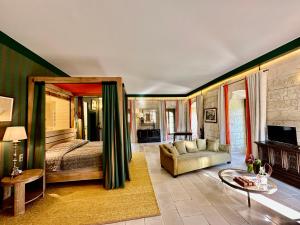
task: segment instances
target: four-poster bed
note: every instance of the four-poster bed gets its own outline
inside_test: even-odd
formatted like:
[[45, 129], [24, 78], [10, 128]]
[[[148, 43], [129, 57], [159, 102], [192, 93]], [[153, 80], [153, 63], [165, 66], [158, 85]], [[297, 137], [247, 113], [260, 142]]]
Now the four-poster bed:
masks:
[[[35, 76], [28, 78], [28, 118], [27, 129], [28, 135], [27, 160], [27, 168], [43, 168], [47, 182], [61, 182], [82, 180], [99, 179], [104, 178], [104, 186], [109, 189], [114, 188], [123, 187], [125, 183], [125, 179], [129, 180], [129, 176], [128, 163], [131, 158], [131, 153], [130, 140], [128, 132], [127, 117], [125, 115], [127, 109], [126, 96], [122, 83], [122, 78], [118, 77], [57, 77]], [[74, 168], [67, 170], [47, 171], [46, 166], [45, 152], [61, 144], [69, 142], [76, 141], [76, 130], [74, 126], [74, 96], [70, 96], [70, 128], [62, 130], [45, 131], [45, 85], [53, 89], [59, 93], [63, 90], [64, 84], [72, 85], [85, 84], [101, 84], [103, 103], [103, 155], [98, 155], [101, 166], [98, 167]], [[70, 154], [76, 157], [78, 153], [82, 159], [83, 151], [81, 145], [77, 148], [73, 148]], [[84, 145], [95, 148], [95, 144], [91, 144], [84, 143]]]

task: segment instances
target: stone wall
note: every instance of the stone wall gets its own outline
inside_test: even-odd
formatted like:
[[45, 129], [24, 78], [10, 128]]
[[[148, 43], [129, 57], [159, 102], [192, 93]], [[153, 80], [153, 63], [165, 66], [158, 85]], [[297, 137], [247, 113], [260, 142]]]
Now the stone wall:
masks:
[[267, 125], [295, 126], [297, 130], [298, 145], [300, 142], [300, 51], [285, 59], [281, 60], [265, 67], [269, 69], [268, 78], [267, 103]]
[[[204, 109], [209, 108], [217, 108], [218, 111], [218, 87], [207, 91], [203, 93], [204, 105]], [[217, 118], [217, 123], [205, 123], [204, 121], [204, 132], [205, 138], [212, 139], [219, 139], [219, 127], [218, 123], [219, 121]], [[240, 81], [229, 85], [229, 96], [230, 100], [232, 97], [232, 93], [235, 91], [240, 90], [244, 90], [245, 88], [244, 82], [242, 81]]]
[[[203, 93], [204, 109], [211, 108], [218, 108], [218, 88], [214, 88], [216, 89], [213, 89]], [[205, 138], [210, 139], [218, 139], [219, 137], [219, 130], [218, 123], [206, 123], [204, 120], [204, 132]], [[218, 121], [218, 118], [217, 119]]]
[[[297, 131], [298, 144], [300, 144], [300, 50], [275, 60], [273, 60], [261, 66], [261, 69], [269, 69], [267, 91], [267, 125], [271, 125], [292, 126], [296, 127]], [[203, 93], [204, 97], [204, 108], [218, 107], [218, 98], [217, 100], [218, 87], [216, 87]], [[215, 139], [219, 138], [219, 133], [218, 124], [210, 123], [205, 123], [204, 126], [205, 138], [211, 138]], [[244, 89], [244, 82], [242, 81], [229, 86], [229, 96], [231, 97], [232, 92], [236, 90], [240, 90]], [[254, 71], [250, 71], [243, 74], [248, 75], [254, 73]]]

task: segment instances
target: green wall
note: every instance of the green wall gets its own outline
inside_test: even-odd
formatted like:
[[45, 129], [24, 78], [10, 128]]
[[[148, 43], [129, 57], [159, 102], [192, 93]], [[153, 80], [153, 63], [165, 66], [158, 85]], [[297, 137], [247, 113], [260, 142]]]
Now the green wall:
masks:
[[[0, 122], [0, 140], [2, 140], [5, 129], [8, 126], [26, 126], [27, 116], [27, 77], [30, 75], [64, 76], [66, 76], [66, 74], [37, 55], [28, 49], [1, 32], [0, 33], [0, 96], [10, 97], [14, 98], [13, 114], [13, 118], [11, 122]], [[0, 145], [0, 178], [5, 175], [9, 174], [11, 170], [11, 161], [12, 157], [11, 144], [2, 142]], [[20, 148], [20, 152], [24, 153], [25, 145], [24, 140]]]

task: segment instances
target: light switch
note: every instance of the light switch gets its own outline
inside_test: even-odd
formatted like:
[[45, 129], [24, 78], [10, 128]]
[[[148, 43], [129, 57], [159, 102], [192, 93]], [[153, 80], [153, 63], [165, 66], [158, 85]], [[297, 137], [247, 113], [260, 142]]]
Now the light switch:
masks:
[[23, 162], [23, 154], [20, 154], [19, 157], [19, 162]]

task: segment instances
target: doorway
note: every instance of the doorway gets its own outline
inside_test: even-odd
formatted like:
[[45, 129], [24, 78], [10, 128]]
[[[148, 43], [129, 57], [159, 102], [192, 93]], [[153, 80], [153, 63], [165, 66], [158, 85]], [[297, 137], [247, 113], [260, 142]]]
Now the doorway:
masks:
[[90, 111], [88, 113], [88, 140], [93, 141], [99, 141], [98, 129], [97, 125], [96, 112]]
[[232, 155], [243, 156], [245, 155], [246, 147], [246, 125], [245, 120], [246, 122], [245, 106], [246, 94], [245, 90], [239, 90], [232, 92], [232, 97], [230, 100], [229, 111], [230, 109], [230, 125], [231, 147]]

